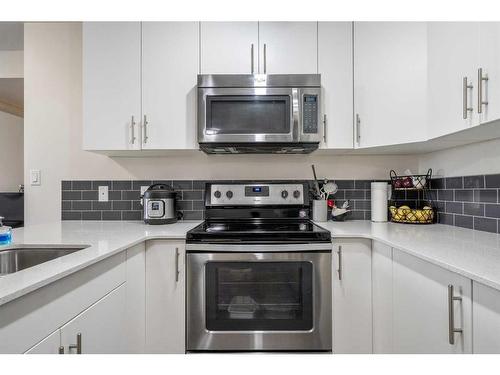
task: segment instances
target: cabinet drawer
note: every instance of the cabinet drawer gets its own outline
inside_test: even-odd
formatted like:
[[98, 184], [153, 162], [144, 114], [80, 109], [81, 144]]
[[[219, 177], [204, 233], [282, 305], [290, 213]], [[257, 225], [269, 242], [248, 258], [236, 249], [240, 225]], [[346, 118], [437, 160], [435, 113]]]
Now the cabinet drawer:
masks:
[[63, 323], [68, 321], [87, 308], [126, 280], [126, 252], [123, 252], [48, 285], [0, 307], [0, 353], [20, 353], [24, 352], [59, 328]]

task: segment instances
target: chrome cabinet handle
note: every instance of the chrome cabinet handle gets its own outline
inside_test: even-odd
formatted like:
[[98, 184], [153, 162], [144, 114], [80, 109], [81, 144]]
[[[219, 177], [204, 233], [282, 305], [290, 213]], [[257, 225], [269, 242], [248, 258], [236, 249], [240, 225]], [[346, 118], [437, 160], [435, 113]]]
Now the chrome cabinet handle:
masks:
[[467, 77], [463, 77], [463, 119], [467, 119], [468, 117], [468, 112], [472, 112], [474, 108], [469, 107], [468, 104], [468, 91], [469, 89], [473, 89], [473, 85], [469, 84], [468, 83], [468, 79]]
[[64, 351], [64, 346], [60, 346], [58, 350], [58, 354], [64, 354], [65, 350]]
[[455, 328], [454, 305], [454, 301], [462, 301], [462, 297], [458, 296], [454, 296], [454, 287], [450, 284], [448, 287], [448, 299], [449, 321], [449, 341], [450, 345], [455, 345], [455, 333], [461, 333], [463, 332], [462, 328]]
[[340, 244], [338, 247], [338, 269], [337, 271], [339, 280], [341, 281], [342, 279], [343, 274], [342, 267], [342, 247]]
[[134, 144], [136, 139], [135, 134], [135, 125], [134, 116], [132, 116], [131, 119], [131, 144]]
[[144, 145], [146, 143], [148, 138], [147, 133], [147, 126], [148, 124], [147, 117], [148, 116], [144, 115], [143, 122], [143, 141]]
[[264, 68], [263, 73], [266, 74], [267, 70], [267, 46], [264, 42], [263, 51], [263, 62]]
[[327, 142], [327, 116], [328, 115], [324, 114], [323, 119], [323, 138], [325, 145]]
[[478, 72], [478, 104], [477, 102], [478, 109], [478, 113], [482, 113], [482, 109], [483, 105], [488, 105], [488, 100], [484, 101], [483, 98], [483, 81], [487, 82], [489, 79], [487, 74], [483, 76], [483, 69], [479, 67]]
[[254, 45], [252, 42], [251, 47], [251, 74], [254, 74]]
[[360, 132], [360, 118], [359, 114], [356, 114], [356, 138], [358, 145], [360, 142], [361, 135]]
[[175, 281], [178, 282], [179, 280], [179, 275], [180, 271], [179, 270], [179, 249], [180, 248], [176, 247], [175, 252]]
[[82, 335], [83, 334], [79, 333], [77, 335], [77, 341], [76, 345], [69, 345], [68, 348], [70, 350], [72, 349], [76, 349], [77, 354], [82, 354]]

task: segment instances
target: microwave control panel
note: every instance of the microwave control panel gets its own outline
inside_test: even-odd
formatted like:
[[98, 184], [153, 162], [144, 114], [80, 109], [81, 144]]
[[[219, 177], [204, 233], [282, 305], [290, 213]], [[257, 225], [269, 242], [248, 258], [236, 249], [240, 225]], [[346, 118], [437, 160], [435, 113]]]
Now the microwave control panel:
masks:
[[310, 94], [304, 94], [303, 99], [303, 132], [306, 134], [314, 134], [318, 133], [318, 96]]

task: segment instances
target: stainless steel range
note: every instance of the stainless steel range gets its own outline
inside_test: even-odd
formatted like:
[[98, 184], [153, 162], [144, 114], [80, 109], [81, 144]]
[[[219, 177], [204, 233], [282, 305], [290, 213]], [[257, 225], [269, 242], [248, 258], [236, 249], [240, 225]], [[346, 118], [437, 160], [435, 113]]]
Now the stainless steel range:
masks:
[[187, 233], [187, 351], [332, 351], [331, 325], [331, 237], [330, 232], [314, 224], [309, 218], [308, 183], [233, 183], [229, 184], [207, 184], [205, 201], [206, 209], [206, 221]]

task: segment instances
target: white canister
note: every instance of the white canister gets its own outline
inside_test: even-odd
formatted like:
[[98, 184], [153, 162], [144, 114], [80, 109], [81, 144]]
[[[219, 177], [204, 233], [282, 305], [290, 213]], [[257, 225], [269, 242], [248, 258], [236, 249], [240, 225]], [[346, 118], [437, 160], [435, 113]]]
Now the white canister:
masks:
[[326, 222], [328, 219], [328, 209], [327, 200], [312, 200], [313, 204], [312, 211], [313, 221], [320, 222]]
[[388, 183], [384, 182], [371, 182], [371, 221], [376, 222], [388, 222], [388, 201], [391, 197], [391, 187]]

